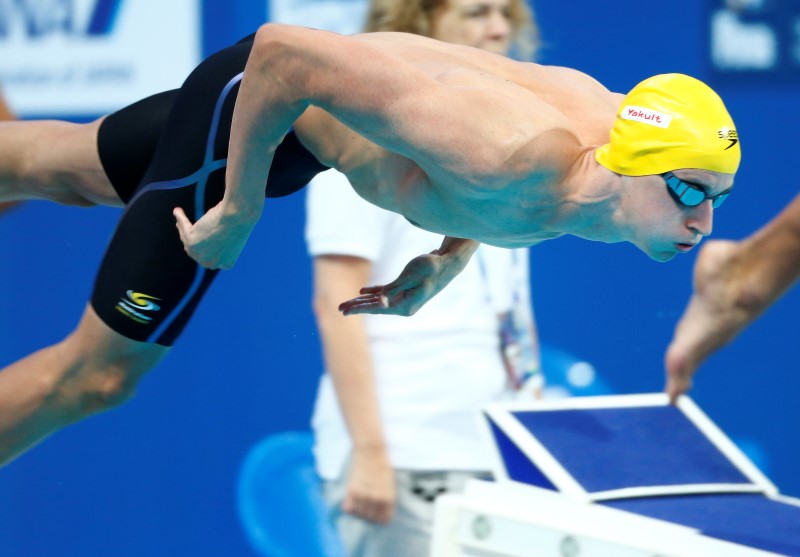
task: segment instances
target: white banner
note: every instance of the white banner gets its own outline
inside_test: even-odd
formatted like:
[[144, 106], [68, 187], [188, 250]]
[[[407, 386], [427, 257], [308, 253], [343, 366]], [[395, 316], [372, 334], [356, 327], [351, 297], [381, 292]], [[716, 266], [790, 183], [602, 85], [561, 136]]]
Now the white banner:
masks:
[[368, 4], [368, 0], [269, 0], [267, 18], [270, 21], [304, 26], [333, 31], [344, 34], [353, 34], [362, 31], [366, 16]]
[[199, 0], [0, 0], [0, 83], [13, 110], [24, 116], [49, 115], [99, 115], [109, 112], [154, 93], [178, 87], [200, 60], [201, 20]]

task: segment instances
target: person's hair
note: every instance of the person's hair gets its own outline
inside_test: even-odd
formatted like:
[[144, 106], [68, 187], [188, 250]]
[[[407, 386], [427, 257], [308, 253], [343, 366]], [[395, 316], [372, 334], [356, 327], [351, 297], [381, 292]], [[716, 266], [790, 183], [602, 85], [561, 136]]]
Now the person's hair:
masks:
[[[433, 31], [433, 22], [440, 11], [446, 9], [449, 0], [371, 0], [364, 29], [367, 32], [389, 31], [410, 33], [430, 37]], [[523, 60], [532, 60], [539, 45], [539, 31], [532, 11], [528, 6], [526, 0], [510, 0], [509, 4], [512, 33], [511, 55]]]

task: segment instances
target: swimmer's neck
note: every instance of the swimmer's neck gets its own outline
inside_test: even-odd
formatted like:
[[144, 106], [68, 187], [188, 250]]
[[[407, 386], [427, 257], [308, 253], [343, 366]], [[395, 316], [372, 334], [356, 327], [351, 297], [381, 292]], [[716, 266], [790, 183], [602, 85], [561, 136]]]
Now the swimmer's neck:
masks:
[[555, 231], [589, 240], [607, 243], [614, 243], [627, 240], [625, 223], [620, 220], [620, 210], [623, 193], [623, 177], [605, 168], [595, 160], [597, 146], [586, 148], [578, 158], [561, 186], [562, 190], [555, 219], [551, 222]]

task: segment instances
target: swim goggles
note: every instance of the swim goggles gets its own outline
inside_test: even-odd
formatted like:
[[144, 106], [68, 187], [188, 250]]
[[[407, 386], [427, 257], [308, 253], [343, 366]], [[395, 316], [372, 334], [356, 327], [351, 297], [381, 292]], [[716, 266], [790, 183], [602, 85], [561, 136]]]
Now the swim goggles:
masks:
[[712, 200], [712, 207], [717, 208], [723, 203], [731, 192], [732, 188], [713, 196], [709, 195], [700, 187], [682, 180], [669, 171], [660, 175], [665, 180], [669, 193], [676, 202], [684, 206], [693, 207], [697, 206], [707, 199]]

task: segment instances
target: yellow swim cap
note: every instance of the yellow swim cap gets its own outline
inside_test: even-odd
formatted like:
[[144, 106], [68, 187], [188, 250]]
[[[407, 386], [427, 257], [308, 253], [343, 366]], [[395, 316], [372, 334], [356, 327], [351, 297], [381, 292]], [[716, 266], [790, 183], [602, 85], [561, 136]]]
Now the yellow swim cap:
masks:
[[703, 82], [682, 74], [664, 74], [649, 78], [637, 85], [624, 99], [610, 134], [610, 142], [595, 151], [595, 157], [599, 163], [613, 172], [630, 176], [652, 175], [683, 168], [692, 168], [731, 174], [735, 173], [740, 163], [741, 151], [735, 126], [720, 97]]

